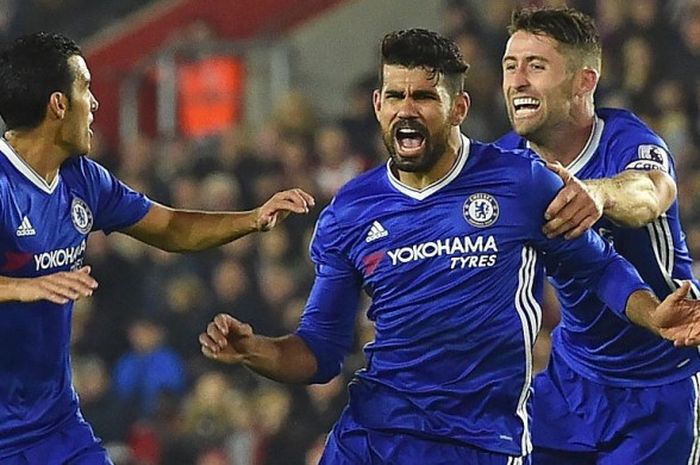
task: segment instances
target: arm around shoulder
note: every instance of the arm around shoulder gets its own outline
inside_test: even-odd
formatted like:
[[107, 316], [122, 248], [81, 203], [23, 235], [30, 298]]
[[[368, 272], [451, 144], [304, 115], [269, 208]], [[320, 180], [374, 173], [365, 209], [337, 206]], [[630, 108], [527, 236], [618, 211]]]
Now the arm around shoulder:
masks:
[[639, 170], [626, 170], [611, 178], [585, 180], [586, 186], [604, 199], [604, 205], [603, 214], [618, 225], [631, 228], [639, 228], [653, 221], [663, 214], [672, 204], [676, 196], [677, 191], [675, 182], [671, 176], [660, 170], [643, 171]]

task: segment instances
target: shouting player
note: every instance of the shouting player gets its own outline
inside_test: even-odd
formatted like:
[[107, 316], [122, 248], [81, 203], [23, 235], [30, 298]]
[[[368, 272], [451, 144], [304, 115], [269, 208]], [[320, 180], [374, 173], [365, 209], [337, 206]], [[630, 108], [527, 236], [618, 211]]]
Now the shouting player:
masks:
[[561, 267], [611, 306], [621, 320], [629, 319], [681, 344], [696, 342], [700, 332], [696, 322], [700, 303], [683, 300], [687, 285], [659, 306], [632, 267], [592, 231], [573, 241], [544, 237], [541, 216], [562, 185], [560, 178], [527, 152], [505, 150], [464, 137], [459, 130], [471, 104], [464, 88], [466, 65], [455, 43], [430, 31], [415, 29], [387, 34], [381, 45], [380, 89], [374, 92], [374, 108], [390, 158], [387, 164], [361, 175], [344, 186], [320, 216], [310, 250], [317, 275], [296, 334], [273, 339], [254, 334], [251, 327], [225, 314], [218, 314], [199, 338], [204, 355], [225, 362], [242, 364], [267, 377], [284, 382], [326, 382], [338, 374], [345, 354], [351, 349], [360, 290], [365, 290], [373, 300], [367, 315], [376, 325], [376, 339], [365, 347], [367, 367], [357, 372], [349, 387], [349, 404], [330, 434], [321, 463], [329, 465], [369, 464], [454, 464], [501, 465], [526, 463], [530, 448], [527, 404], [531, 385], [532, 347], [541, 322], [540, 300], [543, 282], [542, 252], [561, 262]]

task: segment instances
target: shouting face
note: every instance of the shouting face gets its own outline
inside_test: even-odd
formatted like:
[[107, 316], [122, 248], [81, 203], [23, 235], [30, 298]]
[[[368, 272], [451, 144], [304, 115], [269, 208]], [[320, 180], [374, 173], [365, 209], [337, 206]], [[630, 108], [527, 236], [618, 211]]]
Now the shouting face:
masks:
[[450, 133], [453, 126], [460, 124], [466, 113], [466, 108], [457, 109], [456, 100], [450, 93], [441, 75], [421, 67], [409, 68], [398, 65], [384, 65], [383, 70], [383, 84], [381, 89], [375, 91], [373, 98], [375, 113], [380, 125], [384, 143], [396, 168], [404, 172], [421, 173], [429, 172], [445, 153]]

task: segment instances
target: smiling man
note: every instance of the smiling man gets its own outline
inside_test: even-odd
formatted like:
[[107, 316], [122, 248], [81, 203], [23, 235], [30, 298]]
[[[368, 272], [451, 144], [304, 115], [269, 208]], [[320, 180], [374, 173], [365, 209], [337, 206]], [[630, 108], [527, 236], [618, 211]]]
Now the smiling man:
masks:
[[[530, 147], [557, 170], [567, 184], [547, 209], [546, 235], [576, 237], [592, 227], [631, 262], [660, 299], [672, 293], [685, 281], [692, 283], [691, 296], [700, 297], [680, 222], [676, 195], [674, 162], [664, 141], [633, 114], [621, 109], [595, 109], [594, 94], [601, 68], [601, 44], [592, 18], [572, 8], [516, 10], [512, 18], [509, 40], [503, 58], [503, 91], [513, 131], [498, 141], [502, 147]], [[572, 280], [570, 274], [553, 263], [547, 270], [558, 292], [563, 318], [553, 334], [553, 352], [547, 371], [535, 377], [532, 409], [533, 423], [533, 465], [585, 465], [626, 464], [645, 465], [698, 463], [700, 451], [700, 354], [696, 348], [680, 349], [643, 329], [628, 325], [598, 297]]]
[[278, 193], [258, 209], [247, 212], [201, 212], [172, 209], [156, 203], [127, 187], [101, 166], [87, 158], [93, 136], [90, 127], [99, 104], [90, 90], [91, 75], [79, 47], [71, 40], [59, 34], [39, 33], [19, 38], [0, 52], [0, 113], [8, 128], [0, 142], [0, 372], [0, 464], [48, 464], [103, 465], [112, 463], [79, 411], [77, 397], [71, 382], [70, 351], [71, 318], [74, 301], [92, 294], [98, 284], [83, 263], [88, 234], [93, 231], [119, 231], [167, 251], [195, 251], [229, 242], [249, 233], [270, 228], [290, 212], [305, 213], [314, 200], [299, 188]]
[[310, 248], [317, 275], [297, 332], [277, 339], [254, 334], [250, 326], [226, 314], [218, 314], [199, 338], [205, 356], [228, 363], [241, 364], [265, 376], [282, 382], [323, 383], [337, 375], [353, 342], [353, 330], [361, 289], [373, 300], [366, 316], [376, 324], [376, 339], [365, 347], [367, 367], [357, 372], [349, 387], [349, 404], [330, 434], [321, 463], [326, 465], [375, 464], [443, 464], [510, 465], [526, 463], [530, 447], [527, 407], [532, 369], [532, 348], [541, 320], [540, 300], [542, 287], [541, 251], [563, 262], [561, 266], [618, 311], [620, 319], [630, 319], [681, 344], [695, 341], [699, 305], [682, 299], [687, 286], [659, 306], [629, 264], [613, 252], [612, 247], [590, 231], [574, 241], [548, 240], [541, 231], [543, 210], [563, 184], [558, 177], [524, 151], [505, 151], [467, 138], [459, 129], [470, 107], [463, 83], [467, 66], [453, 41], [419, 28], [387, 34], [381, 45], [380, 87], [372, 98], [389, 158], [386, 165], [367, 172], [346, 184], [322, 213]]

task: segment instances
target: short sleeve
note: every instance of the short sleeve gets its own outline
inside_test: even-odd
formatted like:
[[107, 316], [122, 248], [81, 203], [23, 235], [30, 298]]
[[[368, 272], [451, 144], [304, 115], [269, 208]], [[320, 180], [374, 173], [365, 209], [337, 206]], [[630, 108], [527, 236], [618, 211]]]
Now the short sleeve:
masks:
[[152, 201], [144, 195], [130, 188], [99, 164], [90, 160], [86, 160], [85, 170], [90, 185], [89, 187], [96, 196], [97, 203], [94, 213], [93, 231], [100, 230], [108, 233], [128, 227], [140, 221], [146, 214], [152, 205]]

